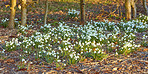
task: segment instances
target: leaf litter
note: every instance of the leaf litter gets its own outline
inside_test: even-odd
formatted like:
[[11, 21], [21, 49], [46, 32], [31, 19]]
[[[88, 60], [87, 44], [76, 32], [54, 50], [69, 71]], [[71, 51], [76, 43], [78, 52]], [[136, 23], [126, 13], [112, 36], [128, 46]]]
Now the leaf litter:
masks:
[[[32, 60], [34, 61], [33, 64], [29, 64], [28, 67], [28, 69], [18, 69], [17, 65], [19, 64], [19, 58], [18, 58], [20, 54], [21, 50], [19, 50], [11, 52], [7, 52], [7, 56], [6, 54], [3, 59], [0, 59], [0, 73], [36, 73], [46, 73], [48, 74], [53, 73], [57, 74], [58, 73], [88, 73], [92, 74], [105, 73], [146, 73], [144, 74], [148, 73], [148, 48], [146, 47], [141, 47], [139, 50], [132, 53], [128, 55], [122, 55], [122, 54], [117, 56], [113, 53], [108, 53], [108, 57], [104, 59], [101, 61], [94, 61], [88, 58], [89, 59], [84, 59], [86, 60], [75, 65], [66, 66], [64, 69], [60, 70], [61, 69], [56, 69], [55, 66], [50, 64], [50, 65], [41, 61]], [[1, 46], [0, 50], [2, 50], [4, 43], [4, 41], [12, 40], [10, 39], [13, 38], [17, 37], [17, 31], [16, 29], [12, 30], [7, 29], [3, 28], [1, 28], [0, 31], [0, 46]], [[60, 16], [62, 15], [58, 15], [62, 13], [64, 15], [66, 14], [62, 11], [58, 11], [60, 12], [56, 12], [53, 14], [51, 15], [56, 15]], [[137, 43], [138, 43], [142, 40], [140, 40], [142, 33], [138, 34], [137, 35], [139, 39], [137, 39]], [[32, 32], [31, 30], [27, 32], [31, 33], [27, 36], [30, 36]], [[89, 17], [87, 17], [91, 19], [96, 17], [94, 17], [94, 16], [90, 18], [90, 16]], [[39, 16], [37, 19], [33, 19], [35, 20], [40, 19]], [[36, 14], [37, 14], [41, 13], [37, 11]], [[54, 21], [55, 21], [55, 19], [51, 19]], [[35, 17], [38, 15], [34, 16]], [[31, 19], [33, 18], [28, 18]], [[50, 18], [49, 20], [51, 21]], [[37, 65], [40, 64], [42, 65]], [[92, 14], [94, 14], [93, 12]], [[91, 14], [87, 14], [89, 15]]]

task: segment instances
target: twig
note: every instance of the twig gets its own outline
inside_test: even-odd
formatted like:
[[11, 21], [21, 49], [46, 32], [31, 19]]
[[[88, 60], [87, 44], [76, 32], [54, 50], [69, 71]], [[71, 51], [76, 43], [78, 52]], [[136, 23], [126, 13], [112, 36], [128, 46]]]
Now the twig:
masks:
[[2, 49], [3, 49], [1, 45], [0, 47]]
[[105, 16], [105, 18], [117, 11], [119, 6], [118, 5], [115, 11], [114, 9], [114, 11], [109, 13], [109, 15]]
[[114, 56], [116, 54], [112, 54], [108, 56], [100, 61], [100, 62], [104, 62], [102, 61], [105, 60], [110, 57]]

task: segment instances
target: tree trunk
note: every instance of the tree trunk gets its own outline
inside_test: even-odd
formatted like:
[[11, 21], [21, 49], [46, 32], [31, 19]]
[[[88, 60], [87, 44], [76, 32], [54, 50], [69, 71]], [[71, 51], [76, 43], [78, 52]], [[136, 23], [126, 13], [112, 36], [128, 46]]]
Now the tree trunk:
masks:
[[81, 17], [80, 24], [83, 25], [84, 25], [85, 21], [85, 0], [80, 0], [80, 13]]
[[133, 18], [136, 18], [137, 13], [136, 10], [136, 6], [134, 0], [131, 0], [131, 4], [133, 12], [132, 11], [133, 15]]
[[47, 18], [48, 10], [48, 0], [46, 0], [45, 4], [46, 6], [45, 5], [45, 9], [44, 22], [44, 26], [47, 22]]
[[25, 26], [26, 24], [27, 14], [26, 1], [27, 0], [22, 0], [21, 3], [21, 25]]
[[16, 12], [15, 8], [16, 4], [16, 0], [10, 0], [11, 5], [10, 10], [11, 8], [10, 18], [9, 22], [8, 27], [9, 28], [11, 29], [15, 27], [14, 23], [15, 15], [15, 10]]
[[146, 0], [143, 0], [143, 6], [145, 10], [146, 15], [148, 16], [148, 6], [147, 8]]
[[131, 6], [130, 1], [132, 0], [125, 0], [125, 4], [126, 14], [126, 19], [129, 20], [131, 19]]

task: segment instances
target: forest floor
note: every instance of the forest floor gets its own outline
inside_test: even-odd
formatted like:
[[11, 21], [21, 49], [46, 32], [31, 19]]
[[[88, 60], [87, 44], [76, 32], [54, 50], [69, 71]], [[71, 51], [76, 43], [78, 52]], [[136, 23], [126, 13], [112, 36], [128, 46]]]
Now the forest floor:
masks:
[[[74, 73], [83, 74], [87, 73], [92, 74], [113, 73], [117, 73], [134, 74], [132, 73], [139, 74], [147, 74], [148, 72], [148, 46], [141, 46], [138, 50], [126, 55], [119, 54], [118, 56], [113, 53], [108, 53], [107, 57], [100, 61], [95, 61], [89, 58], [85, 60], [84, 61], [74, 65], [68, 65], [66, 66], [62, 69], [56, 68], [54, 64], [42, 63], [45, 61], [38, 61], [34, 60], [34, 64], [28, 64], [27, 69], [26, 68], [22, 69], [18, 69], [17, 64], [18, 64], [20, 59], [18, 58], [20, 54], [21, 50], [18, 50], [10, 52], [4, 52], [8, 55], [2, 55], [4, 59], [0, 59], [0, 73], [5, 74], [38, 74], [55, 74], [59, 73], [60, 74], [64, 73], [72, 74]], [[98, 21], [103, 21], [103, 19], [107, 19], [110, 21], [118, 22], [122, 19], [124, 18], [125, 10], [123, 6], [125, 5], [121, 2], [120, 6], [117, 10], [117, 3], [112, 2], [114, 3], [109, 4], [97, 3], [87, 3], [86, 6], [86, 19], [87, 21], [91, 20]], [[49, 7], [48, 18], [48, 23], [60, 22], [63, 21], [69, 24], [72, 23], [79, 24], [79, 16], [72, 19], [68, 16], [67, 15], [68, 9], [74, 8], [75, 9], [80, 10], [79, 8], [79, 4], [77, 3], [52, 2]], [[28, 9], [27, 24], [35, 24], [37, 25], [36, 29], [42, 25], [43, 25], [42, 21], [44, 16], [44, 7], [43, 3], [41, 3], [29, 8]], [[0, 25], [0, 41], [1, 39], [0, 46], [0, 50], [2, 50], [5, 44], [5, 41], [9, 41], [13, 38], [17, 37], [18, 30], [16, 29], [11, 29], [3, 28], [8, 25], [6, 24], [2, 25]], [[8, 5], [7, 9], [5, 4], [1, 2], [0, 5], [2, 5], [0, 11], [0, 20], [4, 19], [5, 18], [9, 18], [10, 10]], [[140, 33], [136, 34], [137, 39], [137, 43], [142, 42], [142, 37], [144, 34], [148, 34], [148, 31]], [[142, 13], [144, 14], [144, 10], [141, 3], [137, 3], [137, 14]], [[17, 8], [16, 15], [16, 19], [17, 17], [19, 22], [20, 20], [21, 12], [22, 11]], [[113, 11], [116, 10], [115, 12]]]

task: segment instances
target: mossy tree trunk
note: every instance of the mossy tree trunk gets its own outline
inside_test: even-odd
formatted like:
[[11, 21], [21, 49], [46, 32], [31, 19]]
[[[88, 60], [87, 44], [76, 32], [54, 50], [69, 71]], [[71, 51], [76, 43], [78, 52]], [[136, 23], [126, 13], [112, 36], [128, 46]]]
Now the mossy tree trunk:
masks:
[[148, 16], [148, 8], [146, 2], [147, 4], [146, 0], [143, 0], [143, 6], [145, 10], [146, 15]]
[[11, 8], [10, 18], [8, 26], [8, 28], [13, 29], [15, 26], [14, 22], [15, 16], [15, 10], [16, 12], [15, 8], [16, 4], [16, 0], [10, 0], [11, 5], [10, 10]]
[[134, 0], [131, 0], [131, 4], [132, 8], [133, 12], [132, 10], [133, 18], [136, 18], [137, 13], [136, 10], [136, 6]]
[[85, 24], [85, 0], [80, 0], [80, 15], [81, 19], [80, 20], [80, 24], [83, 25]]
[[26, 25], [27, 15], [27, 10], [26, 5], [27, 7], [26, 2], [26, 0], [21, 0], [21, 25], [25, 26]]
[[130, 1], [132, 0], [125, 0], [125, 4], [126, 14], [126, 19], [129, 20], [131, 19], [131, 5]]
[[47, 22], [47, 18], [48, 10], [48, 0], [46, 0], [45, 5], [45, 9], [44, 22], [44, 26]]
[[[127, 20], [131, 20], [131, 11], [133, 15], [133, 18], [136, 18], [137, 13], [136, 10], [136, 6], [134, 0], [125, 0], [125, 4], [126, 14], [126, 18]], [[131, 10], [131, 8], [132, 8], [132, 9]]]

